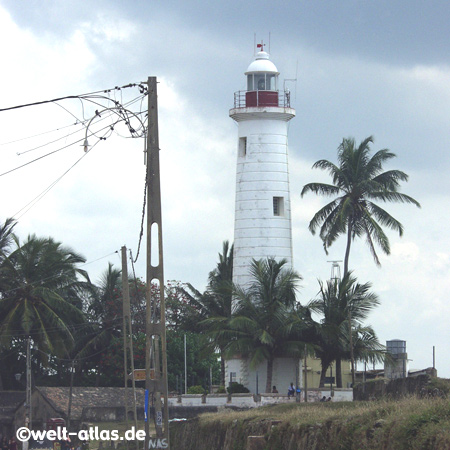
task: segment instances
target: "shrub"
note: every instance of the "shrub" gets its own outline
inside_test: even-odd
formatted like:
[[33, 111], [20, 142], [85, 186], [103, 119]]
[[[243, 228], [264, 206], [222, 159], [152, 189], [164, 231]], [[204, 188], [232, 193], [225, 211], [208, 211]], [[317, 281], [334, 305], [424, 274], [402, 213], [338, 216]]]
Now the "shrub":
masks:
[[227, 393], [225, 387], [226, 386], [219, 386], [216, 392], [218, 394], [223, 394]]
[[227, 387], [227, 391], [229, 394], [242, 393], [248, 393], [250, 392], [246, 387], [239, 383], [235, 382], [231, 383], [231, 386]]
[[202, 395], [206, 393], [205, 389], [201, 386], [199, 385], [195, 385], [197, 386], [193, 386], [189, 387], [187, 393], [190, 394], [202, 394]]

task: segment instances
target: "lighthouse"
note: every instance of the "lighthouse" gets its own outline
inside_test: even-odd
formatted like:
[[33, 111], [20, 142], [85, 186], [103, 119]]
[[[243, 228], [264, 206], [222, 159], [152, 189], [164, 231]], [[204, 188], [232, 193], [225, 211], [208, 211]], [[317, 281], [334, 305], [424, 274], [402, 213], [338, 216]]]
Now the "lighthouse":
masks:
[[234, 96], [234, 106], [228, 114], [238, 125], [238, 136], [234, 235], [233, 282], [243, 288], [248, 287], [251, 281], [249, 270], [252, 259], [257, 260], [274, 256], [277, 260], [286, 259], [289, 267], [292, 267], [293, 255], [288, 160], [288, 123], [295, 115], [295, 111], [290, 105], [290, 96], [288, 91], [279, 89], [279, 72], [262, 45], [258, 44], [258, 51], [245, 73], [247, 84], [247, 91], [237, 91]]

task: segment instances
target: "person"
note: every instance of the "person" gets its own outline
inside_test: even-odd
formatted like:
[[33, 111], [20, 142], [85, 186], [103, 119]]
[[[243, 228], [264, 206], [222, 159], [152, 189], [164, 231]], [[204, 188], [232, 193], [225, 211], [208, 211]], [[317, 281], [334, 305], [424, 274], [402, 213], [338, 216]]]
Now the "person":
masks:
[[295, 388], [292, 382], [291, 383], [288, 389], [288, 398], [290, 398], [290, 397], [295, 395]]
[[14, 436], [12, 437], [11, 438], [9, 442], [9, 450], [17, 450], [17, 442], [15, 440]]
[[7, 437], [5, 436], [4, 436], [1, 443], [1, 450], [9, 450], [9, 446]]
[[331, 402], [332, 398], [331, 400], [331, 397], [328, 397], [326, 401], [329, 402]]
[[326, 402], [326, 395], [325, 397], [324, 395], [320, 401], [321, 402]]
[[274, 384], [272, 391], [272, 393], [278, 393], [278, 391], [275, 385]]

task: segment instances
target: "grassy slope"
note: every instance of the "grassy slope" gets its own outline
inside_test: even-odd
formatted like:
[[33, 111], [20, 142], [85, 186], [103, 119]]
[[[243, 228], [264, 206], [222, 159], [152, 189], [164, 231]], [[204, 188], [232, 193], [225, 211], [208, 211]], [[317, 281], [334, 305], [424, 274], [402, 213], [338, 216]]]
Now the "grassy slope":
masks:
[[389, 401], [341, 403], [286, 404], [254, 409], [243, 412], [226, 412], [219, 414], [204, 414], [195, 420], [180, 424], [172, 425], [171, 435], [174, 448], [195, 449], [246, 449], [247, 436], [256, 434], [265, 435], [267, 442], [266, 449], [349, 449], [399, 449], [450, 449], [450, 402], [446, 399], [420, 399], [413, 397], [396, 401]]

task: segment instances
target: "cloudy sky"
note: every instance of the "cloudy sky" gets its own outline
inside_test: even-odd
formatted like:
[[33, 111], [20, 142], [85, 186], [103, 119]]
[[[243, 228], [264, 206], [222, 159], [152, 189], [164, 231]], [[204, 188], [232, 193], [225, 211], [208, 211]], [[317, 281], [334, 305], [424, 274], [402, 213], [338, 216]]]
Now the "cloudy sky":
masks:
[[[245, 89], [244, 73], [254, 55], [254, 40], [264, 40], [279, 71], [290, 89], [297, 115], [289, 124], [290, 172], [295, 267], [304, 278], [298, 299], [305, 304], [318, 290], [317, 280], [330, 277], [330, 260], [344, 259], [344, 238], [337, 242], [326, 256], [318, 237], [310, 234], [306, 225], [325, 200], [313, 196], [299, 197], [304, 183], [327, 180], [325, 175], [310, 168], [317, 159], [335, 160], [336, 150], [343, 137], [354, 137], [358, 142], [372, 134], [375, 138], [374, 150], [388, 148], [398, 155], [388, 168], [400, 168], [411, 176], [403, 191], [420, 201], [422, 209], [409, 205], [386, 205], [386, 209], [406, 226], [403, 238], [390, 234], [392, 255], [381, 257], [382, 267], [377, 269], [363, 240], [353, 246], [350, 265], [361, 282], [371, 281], [382, 305], [368, 318], [381, 340], [406, 339], [411, 369], [432, 366], [432, 348], [436, 345], [436, 365], [440, 376], [450, 377], [450, 298], [450, 239], [447, 232], [450, 215], [449, 140], [450, 94], [450, 7], [447, 1], [303, 1], [267, 2], [167, 0], [162, 2], [112, 0], [85, 2], [73, 1], [0, 0], [0, 39], [2, 43], [2, 69], [0, 73], [0, 108], [91, 92], [148, 80], [148, 76], [157, 76], [161, 159], [165, 278], [190, 283], [202, 290], [224, 240], [233, 240], [234, 200], [237, 127], [228, 116], [235, 90]], [[96, 282], [109, 261], [120, 267], [118, 251], [124, 244], [136, 254], [140, 228], [145, 172], [142, 139], [130, 139], [126, 129], [118, 127], [106, 140], [90, 139], [91, 150], [85, 155], [81, 143], [68, 145], [85, 136], [79, 121], [90, 119], [96, 106], [83, 105], [76, 99], [53, 104], [0, 112], [0, 170], [2, 174], [63, 147], [67, 148], [0, 176], [1, 203], [0, 221], [13, 215], [19, 219], [17, 231], [22, 240], [30, 233], [53, 237], [83, 254], [89, 263], [84, 267]], [[124, 103], [140, 95], [137, 88], [113, 94]], [[30, 209], [24, 207], [61, 177], [60, 181]], [[146, 272], [143, 252], [135, 266], [139, 277]], [[141, 106], [133, 104], [130, 108], [138, 112]]]

